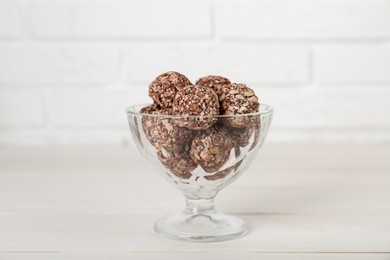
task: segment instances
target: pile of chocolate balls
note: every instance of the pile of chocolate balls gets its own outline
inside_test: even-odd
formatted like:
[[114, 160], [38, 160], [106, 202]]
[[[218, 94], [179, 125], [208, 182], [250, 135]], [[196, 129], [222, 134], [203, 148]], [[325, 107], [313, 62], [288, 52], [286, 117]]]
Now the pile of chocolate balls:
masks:
[[[149, 86], [149, 95], [153, 100], [153, 104], [143, 107], [139, 112], [143, 114], [142, 125], [146, 136], [149, 141], [156, 149], [158, 157], [163, 165], [167, 168], [176, 176], [182, 179], [187, 179], [191, 178], [193, 170], [200, 166], [208, 174], [204, 178], [211, 181], [222, 178], [240, 165], [236, 165], [221, 170], [228, 159], [232, 150], [239, 156], [240, 147], [246, 147], [251, 143], [252, 148], [257, 145], [260, 128], [260, 115], [236, 116], [234, 115], [251, 114], [259, 111], [259, 104], [258, 99], [253, 90], [244, 84], [231, 83], [229, 79], [221, 76], [206, 76], [199, 79], [193, 85], [185, 75], [173, 71], [160, 74]], [[166, 117], [154, 115], [166, 115]]]

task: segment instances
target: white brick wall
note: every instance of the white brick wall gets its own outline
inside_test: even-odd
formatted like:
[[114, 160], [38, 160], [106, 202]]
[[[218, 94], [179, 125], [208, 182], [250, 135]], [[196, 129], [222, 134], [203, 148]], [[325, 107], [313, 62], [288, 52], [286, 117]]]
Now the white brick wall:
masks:
[[132, 104], [148, 102], [147, 85], [157, 74], [170, 70], [180, 70], [193, 81], [206, 74], [222, 74], [235, 81], [248, 83], [256, 90], [261, 102], [272, 104], [276, 111], [268, 142], [284, 143], [299, 142], [390, 143], [390, 0], [145, 0], [0, 0], [0, 144], [57, 144], [98, 143], [131, 144], [124, 108]]
[[386, 87], [378, 87], [374, 88], [324, 85], [317, 89], [312, 86], [297, 88], [282, 89], [278, 88], [256, 88], [256, 92], [266, 102], [272, 100], [272, 104], [277, 110], [274, 119], [272, 127], [286, 131], [288, 129], [336, 130], [345, 132], [346, 136], [349, 132], [378, 130], [381, 129], [385, 130], [390, 128], [390, 88]]
[[43, 96], [42, 91], [26, 90], [6, 90], [0, 89], [0, 127], [6, 128], [19, 127], [42, 127], [44, 123], [44, 117]]
[[59, 90], [52, 93], [51, 98], [50, 113], [52, 117], [52, 124], [57, 127], [105, 127], [110, 128], [123, 126], [126, 122], [126, 118], [124, 110], [127, 106], [134, 104], [150, 102], [147, 94], [147, 90], [141, 87], [137, 87], [134, 91], [110, 90], [112, 91], [100, 90], [93, 91], [89, 90]]
[[373, 84], [390, 84], [390, 43], [371, 45], [373, 44], [362, 44], [344, 44], [343, 45], [331, 44], [320, 45], [315, 48], [315, 62], [314, 60], [315, 76], [319, 82], [330, 83], [339, 83], [360, 84], [364, 83]]
[[217, 9], [217, 20], [218, 28], [222, 36], [228, 38], [262, 38], [267, 39], [272, 38], [295, 39], [355, 39], [386, 38], [390, 37], [390, 5], [388, 0], [270, 0], [218, 0]]
[[15, 37], [19, 36], [20, 32], [20, 8], [17, 1], [11, 0], [1, 0], [0, 3], [0, 38]]
[[247, 44], [215, 43], [211, 44], [189, 43], [153, 43], [151, 44], [138, 44], [130, 48], [129, 61], [129, 68], [128, 72], [130, 80], [142, 82], [146, 83], [163, 71], [174, 69], [182, 72], [194, 80], [199, 77], [210, 74], [215, 74], [228, 75], [230, 79], [238, 82], [255, 83], [270, 83], [274, 84], [293, 83], [307, 83], [309, 79], [309, 51], [307, 47], [298, 45], [272, 44]]
[[10, 43], [0, 44], [0, 82], [8, 83], [11, 82], [21, 82], [25, 83], [38, 82], [112, 82], [118, 77], [120, 61], [120, 50], [115, 46], [99, 46], [88, 44], [83, 44], [70, 43], [62, 44], [30, 43]]
[[184, 1], [172, 0], [164, 1], [152, 0], [139, 1], [111, 0], [99, 1], [81, 0], [77, 1], [65, 0], [54, 1], [50, 0], [35, 0], [31, 2], [32, 28], [32, 32], [33, 36], [48, 37], [136, 37], [161, 38], [198, 37], [203, 37], [210, 36], [210, 4], [206, 1], [188, 0]]

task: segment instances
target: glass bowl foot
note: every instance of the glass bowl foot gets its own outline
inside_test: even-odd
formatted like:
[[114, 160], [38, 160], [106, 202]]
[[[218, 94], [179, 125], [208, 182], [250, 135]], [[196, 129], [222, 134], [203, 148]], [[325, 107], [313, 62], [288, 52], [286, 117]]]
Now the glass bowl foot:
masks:
[[163, 218], [157, 220], [154, 226], [154, 230], [159, 234], [168, 238], [182, 241], [201, 242], [213, 242], [229, 240], [237, 238], [246, 234], [248, 230], [245, 221], [238, 217], [216, 212], [215, 213], [203, 214], [185, 214], [185, 213]]

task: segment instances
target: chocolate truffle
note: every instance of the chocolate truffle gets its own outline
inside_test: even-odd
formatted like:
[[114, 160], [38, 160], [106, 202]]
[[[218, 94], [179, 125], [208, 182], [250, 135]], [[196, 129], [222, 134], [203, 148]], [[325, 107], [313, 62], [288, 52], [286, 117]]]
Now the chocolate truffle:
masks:
[[218, 172], [214, 174], [205, 176], [203, 177], [207, 180], [212, 180], [212, 181], [224, 178], [225, 177], [231, 173], [233, 171], [237, 171], [238, 168], [241, 164], [243, 160], [238, 161], [236, 164]]
[[239, 128], [231, 127], [227, 128], [229, 132], [229, 134], [233, 137], [235, 144], [239, 147], [244, 147], [248, 145], [250, 141], [250, 139], [254, 131], [254, 127], [252, 126], [248, 126], [250, 127]]
[[207, 87], [208, 87], [214, 90], [218, 97], [220, 94], [220, 89], [225, 86], [230, 84], [231, 83], [230, 80], [224, 77], [220, 76], [213, 75], [209, 75], [201, 78], [196, 82], [196, 85]]
[[158, 76], [149, 86], [149, 95], [154, 101], [156, 103], [163, 108], [172, 108], [172, 103], [178, 90], [182, 89], [186, 86], [191, 85], [191, 83], [187, 77], [177, 72], [170, 71], [165, 73]]
[[194, 138], [191, 145], [190, 154], [193, 161], [200, 165], [206, 172], [210, 173], [218, 171], [226, 162], [229, 158], [230, 152], [234, 145], [233, 140], [225, 128], [215, 125], [202, 131], [196, 136]]
[[172, 151], [167, 149], [162, 149], [157, 152], [158, 157], [162, 164], [172, 172], [176, 176], [183, 179], [188, 179], [192, 176], [191, 172], [198, 166], [192, 159], [189, 154], [189, 150], [191, 146], [191, 141], [182, 145], [181, 149], [176, 151]]
[[[150, 140], [149, 138], [150, 132], [153, 126], [154, 117], [146, 115], [142, 115], [142, 126], [146, 135], [146, 137]], [[156, 104], [152, 104], [141, 108], [139, 112], [143, 114], [152, 114], [156, 111], [159, 110], [159, 106]], [[137, 123], [137, 128], [138, 126], [138, 121]]]
[[219, 105], [218, 98], [214, 91], [210, 88], [196, 85], [188, 86], [177, 92], [175, 99], [173, 103], [173, 109], [174, 113], [181, 116], [185, 116], [185, 118], [176, 119], [176, 123], [177, 125], [191, 129], [198, 130], [206, 129], [215, 123], [218, 119], [211, 117], [219, 114]]
[[[154, 145], [155, 145], [151, 140], [151, 130], [153, 129], [154, 121], [154, 117], [149, 115], [152, 114], [159, 109], [159, 106], [156, 104], [152, 104], [141, 108], [139, 112], [143, 114], [141, 119], [144, 132], [149, 141]], [[136, 124], [137, 128], [138, 126], [138, 121]], [[137, 118], [138, 117], [134, 118], [137, 119]]]
[[256, 115], [254, 119], [255, 123], [253, 124], [254, 134], [254, 140], [250, 148], [250, 150], [254, 149], [260, 140], [261, 128], [261, 120], [260, 115]]
[[155, 111], [159, 110], [160, 108], [157, 104], [153, 103], [154, 104], [151, 104], [141, 108], [139, 112], [145, 114], [151, 114]]
[[[236, 84], [234, 83], [229, 86], [222, 89], [223, 94], [220, 98], [221, 102], [221, 107], [220, 112], [224, 115], [237, 115], [253, 113], [258, 112], [259, 108], [259, 104], [258, 99], [253, 90], [244, 84]], [[236, 117], [232, 116], [224, 119], [225, 124], [235, 127], [245, 127], [249, 125], [253, 125], [255, 123], [253, 120], [253, 116], [243, 117]]]
[[237, 157], [241, 156], [241, 147], [245, 147], [249, 144], [251, 137], [253, 133], [253, 128], [254, 127], [250, 126], [249, 127], [241, 128], [227, 127], [227, 129], [229, 133], [233, 139], [234, 143], [234, 148], [236, 158]]
[[167, 108], [154, 111], [153, 114], [159, 116], [151, 116], [147, 119], [147, 123], [144, 127], [146, 135], [149, 140], [152, 144], [158, 148], [162, 147], [167, 149], [174, 150], [178, 149], [187, 141], [191, 139], [192, 135], [192, 131], [186, 128], [180, 127], [175, 124], [173, 119], [168, 117], [164, 117], [164, 115], [170, 116], [174, 114], [171, 108]]

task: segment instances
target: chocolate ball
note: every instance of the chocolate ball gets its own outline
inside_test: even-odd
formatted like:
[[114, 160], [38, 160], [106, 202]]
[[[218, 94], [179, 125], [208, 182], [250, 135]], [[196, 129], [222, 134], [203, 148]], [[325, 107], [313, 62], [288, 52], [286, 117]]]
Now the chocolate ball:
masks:
[[218, 172], [214, 174], [205, 176], [203, 177], [207, 180], [211, 180], [212, 181], [224, 178], [228, 175], [233, 171], [237, 171], [238, 168], [241, 164], [243, 160], [238, 161], [236, 164]]
[[183, 179], [188, 179], [192, 176], [191, 172], [197, 167], [197, 165], [190, 156], [189, 151], [191, 146], [191, 142], [183, 144], [180, 150], [172, 151], [164, 148], [158, 151], [157, 155], [162, 164], [167, 168], [176, 176]]
[[[159, 109], [159, 106], [156, 104], [152, 104], [141, 108], [139, 112], [143, 114], [141, 119], [144, 132], [147, 138], [151, 143], [151, 144], [155, 145], [151, 140], [151, 130], [153, 129], [154, 121], [154, 117], [149, 115], [152, 114]], [[138, 126], [138, 121], [136, 124], [137, 128]], [[140, 138], [139, 134], [138, 132], [138, 137]], [[135, 121], [137, 118], [136, 116]]]
[[224, 77], [220, 76], [213, 75], [209, 75], [201, 78], [196, 82], [196, 85], [207, 87], [208, 87], [214, 90], [218, 97], [220, 94], [220, 89], [225, 86], [230, 84], [231, 83], [230, 80]]
[[209, 173], [218, 171], [226, 162], [229, 158], [230, 152], [234, 145], [233, 140], [225, 128], [215, 125], [202, 131], [196, 136], [194, 138], [191, 145], [190, 154], [193, 161], [200, 165], [205, 171]]
[[145, 126], [149, 126], [147, 128], [151, 127], [153, 123], [153, 117], [147, 115], [153, 114], [154, 112], [159, 110], [161, 108], [156, 104], [152, 104], [141, 108], [139, 112], [143, 114], [148, 114], [146, 115], [142, 115], [142, 123], [144, 127], [144, 131], [145, 129], [146, 131]]
[[[229, 86], [221, 89], [222, 93], [220, 97], [221, 103], [221, 114], [226, 115], [240, 115], [244, 114], [255, 113], [259, 111], [259, 104], [258, 99], [253, 90], [244, 84], [236, 84], [234, 83]], [[236, 127], [244, 127], [254, 124], [253, 117], [250, 116], [246, 117], [238, 116], [240, 117], [232, 117], [224, 118], [224, 123], [231, 126]]]
[[254, 131], [254, 127], [252, 126], [248, 126], [250, 127], [239, 128], [231, 127], [227, 128], [229, 132], [229, 134], [233, 137], [235, 144], [239, 147], [244, 147], [248, 145], [250, 141], [250, 139]]
[[173, 71], [169, 71], [158, 76], [154, 81], [150, 83], [149, 88], [149, 95], [154, 101], [156, 103], [163, 108], [172, 108], [172, 103], [178, 90], [182, 89], [186, 86], [191, 85], [191, 83], [187, 77], [177, 72]]
[[250, 148], [250, 150], [254, 149], [259, 142], [260, 141], [261, 129], [261, 120], [260, 115], [258, 115], [254, 117], [254, 122], [253, 126], [254, 134], [254, 140]]
[[177, 92], [175, 99], [173, 103], [173, 109], [174, 113], [181, 116], [185, 116], [185, 118], [176, 119], [176, 124], [183, 127], [196, 130], [206, 129], [215, 123], [218, 119], [211, 117], [219, 114], [219, 103], [218, 98], [214, 91], [210, 88], [205, 87], [196, 85], [188, 86]]
[[[141, 120], [144, 131], [145, 133], [145, 128], [146, 130], [147, 126], [151, 124], [151, 123], [147, 121], [150, 120], [150, 117], [142, 115], [140, 119], [139, 116], [135, 116], [131, 118], [134, 120], [134, 128], [131, 123], [130, 126], [130, 127], [135, 134], [136, 139], [137, 138], [138, 142], [142, 147], [143, 145], [143, 141], [142, 143], [140, 132], [142, 131], [142, 127], [141, 129], [139, 122]], [[139, 111], [140, 113], [145, 114], [151, 114], [155, 111], [159, 109], [158, 105], [156, 104], [152, 104], [141, 108]]]
[[[168, 116], [173, 115], [173, 112], [171, 108], [157, 110], [151, 113], [157, 116], [150, 116], [146, 121], [144, 125], [145, 132], [148, 139], [152, 144], [158, 148], [164, 148], [172, 150], [175, 150], [182, 146], [185, 142], [191, 139], [192, 135], [192, 131], [186, 128], [180, 127], [175, 124], [173, 119]], [[165, 114], [169, 117], [164, 117]]]
[[250, 145], [249, 151], [253, 149], [257, 144], [259, 140], [260, 134], [260, 115], [254, 115], [256, 116], [251, 116], [250, 120], [255, 123], [247, 127], [242, 128], [230, 127], [227, 126], [226, 128], [232, 137], [234, 141], [234, 146], [235, 156], [238, 157], [241, 155], [241, 148]]
[[139, 112], [145, 114], [151, 114], [156, 111], [160, 109], [159, 105], [154, 103], [152, 104], [151, 104], [141, 108]]

